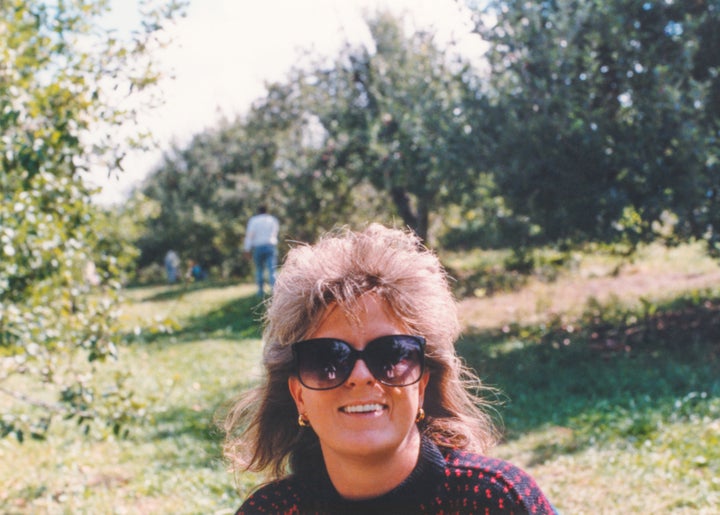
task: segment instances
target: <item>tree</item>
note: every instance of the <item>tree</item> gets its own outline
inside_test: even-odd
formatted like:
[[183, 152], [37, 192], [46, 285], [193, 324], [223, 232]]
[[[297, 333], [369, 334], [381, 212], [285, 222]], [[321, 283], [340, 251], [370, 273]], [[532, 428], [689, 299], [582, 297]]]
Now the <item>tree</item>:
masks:
[[367, 22], [375, 45], [373, 49], [347, 47], [332, 67], [315, 71], [312, 89], [322, 92], [313, 109], [327, 134], [328, 161], [355, 177], [354, 181], [366, 180], [379, 192], [384, 194], [404, 223], [415, 230], [421, 238], [427, 239], [432, 214], [453, 203], [458, 203], [471, 190], [484, 167], [483, 153], [479, 152], [480, 126], [467, 109], [470, 97], [474, 100], [472, 107], [477, 110], [482, 104], [482, 95], [475, 81], [475, 72], [464, 60], [440, 49], [429, 32], [418, 32], [408, 36], [404, 33], [400, 20], [387, 13], [379, 14]]
[[11, 404], [3, 403], [0, 435], [43, 437], [53, 419], [60, 417], [74, 420], [88, 430], [94, 420], [118, 432], [137, 409], [121, 374], [104, 383], [93, 374], [102, 361], [118, 356], [115, 310], [125, 246], [104, 225], [81, 174], [102, 168], [108, 174], [121, 167], [123, 147], [117, 140], [117, 128], [136, 119], [128, 101], [130, 95], [147, 93], [159, 77], [151, 52], [161, 44], [162, 28], [183, 8], [176, 0], [160, 5], [142, 1], [144, 15], [141, 29], [128, 40], [102, 26], [102, 17], [109, 11], [108, 1], [74, 0], [53, 3], [33, 0], [6, 0], [0, 4], [0, 135], [0, 180], [2, 200], [0, 209], [0, 391]]
[[527, 216], [538, 229], [535, 242], [599, 240], [635, 243], [656, 238], [660, 232], [682, 239], [704, 236], [712, 248], [717, 248], [718, 200], [718, 105], [720, 50], [717, 39], [720, 13], [716, 2], [679, 2], [596, 0], [492, 1], [478, 17], [478, 31], [492, 46], [488, 54], [496, 107], [505, 117], [494, 143], [493, 171], [496, 183], [516, 216]]

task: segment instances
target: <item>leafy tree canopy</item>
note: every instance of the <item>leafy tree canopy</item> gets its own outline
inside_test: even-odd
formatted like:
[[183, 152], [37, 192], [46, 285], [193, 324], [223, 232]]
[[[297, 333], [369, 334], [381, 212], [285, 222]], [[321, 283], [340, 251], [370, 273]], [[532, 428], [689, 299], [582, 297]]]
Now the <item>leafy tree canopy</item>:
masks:
[[625, 241], [631, 244], [659, 237], [706, 238], [711, 249], [718, 250], [718, 146], [720, 73], [720, 6], [714, 1], [672, 2], [640, 0], [566, 0], [531, 2], [510, 0], [488, 2], [485, 11], [478, 10], [478, 31], [490, 44], [489, 59], [495, 104], [504, 119], [494, 145], [492, 169], [498, 186], [515, 215], [528, 217], [537, 228], [536, 242], [571, 240]]

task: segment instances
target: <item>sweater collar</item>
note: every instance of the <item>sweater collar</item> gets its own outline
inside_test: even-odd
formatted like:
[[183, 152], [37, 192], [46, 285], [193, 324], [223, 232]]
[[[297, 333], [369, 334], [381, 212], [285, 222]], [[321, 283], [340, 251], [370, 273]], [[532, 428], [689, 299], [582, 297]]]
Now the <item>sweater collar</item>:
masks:
[[312, 474], [298, 478], [311, 493], [311, 497], [317, 500], [327, 500], [327, 505], [335, 509], [350, 513], [359, 511], [370, 512], [376, 507], [396, 506], [399, 508], [419, 505], [430, 501], [435, 495], [436, 486], [444, 476], [445, 460], [437, 445], [428, 438], [424, 436], [421, 441], [420, 452], [417, 464], [406, 479], [392, 490], [376, 498], [359, 501], [347, 500], [338, 493], [331, 481], [324, 464]]

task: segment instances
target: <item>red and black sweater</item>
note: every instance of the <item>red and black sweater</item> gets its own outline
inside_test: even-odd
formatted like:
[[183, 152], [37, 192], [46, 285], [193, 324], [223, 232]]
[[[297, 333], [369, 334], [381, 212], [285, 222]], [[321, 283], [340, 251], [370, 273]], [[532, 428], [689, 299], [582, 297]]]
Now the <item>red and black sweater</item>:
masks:
[[263, 486], [249, 497], [237, 511], [237, 515], [245, 515], [265, 513], [280, 514], [465, 514], [511, 515], [530, 514], [537, 515], [556, 514], [555, 510], [534, 481], [528, 474], [508, 462], [461, 451], [441, 450], [430, 440], [423, 438], [418, 464], [407, 479], [391, 491], [379, 497], [367, 500], [353, 501], [342, 498], [334, 488], [324, 467], [303, 471]]

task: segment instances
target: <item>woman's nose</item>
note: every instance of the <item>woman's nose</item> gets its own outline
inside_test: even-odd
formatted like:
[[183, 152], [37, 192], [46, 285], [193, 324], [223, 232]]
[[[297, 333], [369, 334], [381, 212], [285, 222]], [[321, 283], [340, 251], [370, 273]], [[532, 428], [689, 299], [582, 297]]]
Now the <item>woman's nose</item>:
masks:
[[356, 386], [362, 384], [371, 384], [375, 382], [375, 378], [367, 366], [363, 359], [357, 359], [352, 369], [351, 374], [345, 384]]

